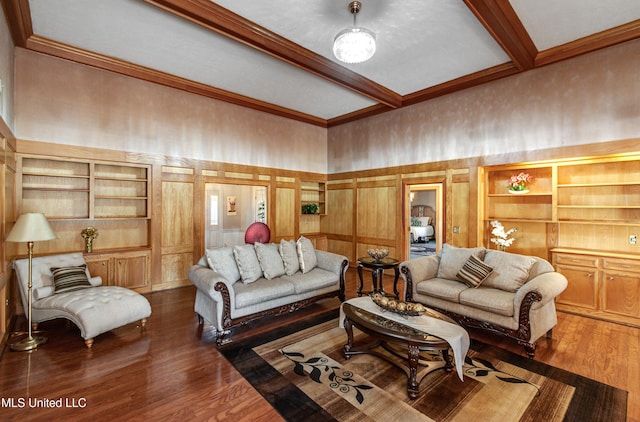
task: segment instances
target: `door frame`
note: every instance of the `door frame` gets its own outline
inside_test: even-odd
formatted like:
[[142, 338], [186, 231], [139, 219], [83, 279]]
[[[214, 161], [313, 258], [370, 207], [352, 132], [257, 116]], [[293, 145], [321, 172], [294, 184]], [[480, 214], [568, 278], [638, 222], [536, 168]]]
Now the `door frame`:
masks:
[[430, 180], [417, 180], [403, 181], [403, 201], [402, 224], [403, 228], [402, 243], [402, 248], [403, 260], [410, 260], [410, 239], [411, 195], [412, 191], [435, 191], [436, 195], [436, 203], [435, 207], [436, 217], [436, 221], [434, 221], [434, 228], [436, 243], [436, 252], [442, 248], [444, 233], [444, 201], [445, 183], [444, 179]]

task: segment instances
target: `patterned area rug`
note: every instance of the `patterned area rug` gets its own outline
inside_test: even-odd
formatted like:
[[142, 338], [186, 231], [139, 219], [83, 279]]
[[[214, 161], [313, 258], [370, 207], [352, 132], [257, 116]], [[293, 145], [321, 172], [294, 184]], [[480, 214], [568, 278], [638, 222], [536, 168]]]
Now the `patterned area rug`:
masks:
[[[398, 421], [600, 421], [622, 421], [626, 420], [627, 392], [473, 340], [464, 365], [464, 383], [454, 374], [439, 370], [443, 365], [441, 356], [423, 353], [421, 363], [428, 366], [423, 371], [428, 373], [421, 382], [419, 398], [410, 401], [407, 394], [405, 374], [392, 364], [371, 355], [357, 355], [346, 361], [342, 354], [342, 347], [346, 341], [345, 331], [339, 327], [335, 312], [296, 326], [287, 326], [263, 336], [223, 347], [220, 351], [234, 366], [268, 401], [287, 421]], [[358, 333], [356, 343], [368, 340], [364, 334]]]
[[422, 244], [411, 244], [410, 249], [411, 256], [412, 255], [425, 256], [435, 255], [436, 253], [435, 247], [432, 247], [428, 245]]

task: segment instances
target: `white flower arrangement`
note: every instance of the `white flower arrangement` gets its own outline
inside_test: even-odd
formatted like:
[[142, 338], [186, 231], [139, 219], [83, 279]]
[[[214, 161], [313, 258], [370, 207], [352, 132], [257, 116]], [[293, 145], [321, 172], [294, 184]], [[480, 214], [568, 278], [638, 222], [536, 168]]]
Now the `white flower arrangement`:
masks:
[[493, 228], [491, 234], [496, 237], [490, 239], [491, 242], [499, 246], [500, 250], [503, 250], [508, 247], [513, 243], [515, 239], [509, 236], [518, 230], [516, 228], [512, 228], [506, 231], [501, 223], [495, 219], [490, 223]]

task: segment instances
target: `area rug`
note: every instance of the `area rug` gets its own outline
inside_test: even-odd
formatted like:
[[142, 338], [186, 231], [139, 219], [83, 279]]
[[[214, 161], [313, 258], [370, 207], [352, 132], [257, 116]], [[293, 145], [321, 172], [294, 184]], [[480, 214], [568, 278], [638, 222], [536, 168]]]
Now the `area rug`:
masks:
[[431, 245], [419, 244], [411, 244], [410, 249], [410, 251], [411, 255], [428, 256], [435, 255], [436, 253], [435, 247], [429, 246]]
[[[422, 361], [432, 371], [421, 381], [419, 397], [412, 401], [407, 395], [405, 374], [390, 363], [371, 355], [358, 355], [346, 360], [341, 352], [346, 339], [344, 329], [338, 327], [337, 313], [333, 312], [308, 321], [304, 321], [237, 343], [232, 343], [219, 350], [231, 363], [287, 421], [521, 421], [622, 421], [626, 420], [627, 392], [563, 370], [473, 340], [464, 365], [464, 382], [455, 375], [436, 368], [444, 366], [438, 354], [423, 354]], [[356, 332], [356, 343], [367, 340], [364, 334]]]

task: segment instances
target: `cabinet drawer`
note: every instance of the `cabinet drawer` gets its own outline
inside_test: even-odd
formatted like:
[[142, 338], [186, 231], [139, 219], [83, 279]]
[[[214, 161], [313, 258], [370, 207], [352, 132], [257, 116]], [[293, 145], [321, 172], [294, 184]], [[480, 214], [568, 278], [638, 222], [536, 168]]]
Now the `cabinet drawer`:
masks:
[[554, 254], [554, 262], [559, 265], [570, 265], [575, 266], [597, 268], [597, 257], [591, 256], [576, 255], [564, 254]]
[[626, 271], [630, 271], [640, 273], [640, 260], [621, 259], [611, 258], [603, 258], [603, 268], [608, 269]]

